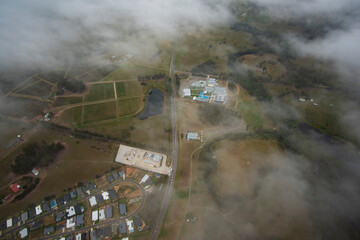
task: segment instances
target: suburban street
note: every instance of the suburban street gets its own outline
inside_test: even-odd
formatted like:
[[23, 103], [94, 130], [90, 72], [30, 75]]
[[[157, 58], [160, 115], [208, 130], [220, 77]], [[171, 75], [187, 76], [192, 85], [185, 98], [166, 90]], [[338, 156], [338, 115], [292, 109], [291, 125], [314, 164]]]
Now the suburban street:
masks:
[[175, 180], [177, 164], [178, 156], [178, 141], [177, 126], [177, 122], [175, 104], [175, 90], [176, 92], [175, 85], [174, 75], [175, 63], [175, 55], [176, 43], [175, 41], [174, 46], [172, 60], [170, 66], [171, 87], [172, 91], [171, 100], [171, 106], [172, 128], [172, 156], [171, 171], [164, 199], [161, 208], [160, 213], [156, 221], [156, 223], [152, 233], [150, 239], [154, 240], [157, 239], [159, 232], [160, 232], [162, 223], [167, 209], [170, 201], [173, 188]]

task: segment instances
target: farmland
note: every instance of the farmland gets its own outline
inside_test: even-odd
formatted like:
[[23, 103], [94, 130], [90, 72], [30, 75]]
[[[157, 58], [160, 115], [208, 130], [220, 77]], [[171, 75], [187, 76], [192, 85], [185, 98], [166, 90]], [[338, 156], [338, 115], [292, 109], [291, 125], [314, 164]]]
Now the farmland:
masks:
[[95, 101], [99, 100], [115, 98], [114, 92], [114, 88], [112, 83], [103, 83], [99, 84], [94, 84], [90, 85], [89, 93], [85, 96], [85, 102]]

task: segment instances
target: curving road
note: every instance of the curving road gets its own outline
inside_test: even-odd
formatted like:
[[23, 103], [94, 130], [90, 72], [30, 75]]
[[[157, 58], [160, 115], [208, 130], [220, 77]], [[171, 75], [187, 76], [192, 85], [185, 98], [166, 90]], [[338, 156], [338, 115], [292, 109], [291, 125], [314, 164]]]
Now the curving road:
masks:
[[154, 240], [158, 237], [165, 214], [170, 201], [171, 195], [175, 180], [177, 164], [178, 156], [178, 139], [177, 124], [175, 104], [175, 93], [176, 89], [174, 89], [175, 83], [174, 81], [175, 57], [176, 42], [175, 41], [172, 59], [170, 67], [171, 87], [172, 91], [171, 98], [171, 106], [172, 128], [172, 157], [171, 170], [168, 183], [160, 213], [156, 221], [156, 224], [150, 237], [150, 239]]

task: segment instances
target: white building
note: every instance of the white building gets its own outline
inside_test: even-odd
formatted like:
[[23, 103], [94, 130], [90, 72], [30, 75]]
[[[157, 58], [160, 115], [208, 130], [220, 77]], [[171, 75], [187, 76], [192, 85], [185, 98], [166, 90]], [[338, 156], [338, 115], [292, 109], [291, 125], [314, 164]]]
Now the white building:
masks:
[[76, 236], [76, 240], [81, 240], [81, 233], [77, 233]]
[[92, 212], [92, 220], [93, 222], [98, 220], [98, 210], [96, 210]]
[[105, 218], [105, 211], [106, 210], [102, 209], [100, 210], [99, 211], [99, 220], [104, 220]]
[[36, 215], [40, 215], [42, 212], [41, 206], [39, 205], [35, 207]]
[[71, 217], [75, 215], [76, 214], [74, 206], [70, 206], [70, 208], [66, 209], [67, 217]]
[[144, 176], [140, 182], [141, 183], [139, 184], [144, 183], [149, 179], [149, 175], [145, 174], [147, 175], [144, 175]]
[[126, 222], [128, 227], [129, 234], [130, 233], [134, 232], [134, 227], [133, 220], [128, 220], [127, 218]]
[[68, 219], [67, 218], [66, 227], [67, 228], [71, 228], [75, 226], [75, 217], [72, 218]]
[[11, 218], [7, 219], [6, 225], [8, 229], [9, 228], [13, 226], [13, 223], [12, 218]]
[[21, 239], [22, 239], [28, 236], [28, 230], [26, 227], [21, 230], [19, 232]]
[[197, 132], [188, 132], [186, 136], [187, 138], [187, 140], [200, 140], [200, 138]]
[[191, 90], [189, 88], [185, 88], [184, 90], [183, 88], [184, 96], [185, 97], [191, 97]]
[[91, 196], [93, 197], [89, 198], [90, 206], [92, 207], [98, 204], [97, 203], [95, 196]]
[[105, 192], [102, 192], [103, 199], [105, 200], [105, 201], [109, 199], [109, 194], [106, 190]]

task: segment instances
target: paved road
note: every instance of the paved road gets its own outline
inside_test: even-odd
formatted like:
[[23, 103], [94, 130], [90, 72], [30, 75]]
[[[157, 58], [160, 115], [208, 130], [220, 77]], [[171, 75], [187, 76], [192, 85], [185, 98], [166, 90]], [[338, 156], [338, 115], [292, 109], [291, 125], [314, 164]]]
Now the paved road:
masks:
[[174, 88], [175, 84], [174, 80], [175, 58], [175, 53], [176, 43], [175, 41], [172, 59], [170, 67], [171, 87], [172, 91], [171, 100], [171, 105], [172, 127], [172, 158], [171, 171], [168, 183], [160, 213], [157, 219], [156, 224], [150, 237], [153, 240], [157, 239], [158, 235], [160, 231], [163, 220], [170, 201], [173, 188], [175, 180], [177, 164], [178, 156], [178, 141], [177, 122], [175, 104], [175, 93], [176, 89]]
[[[122, 182], [130, 182], [135, 184], [141, 189], [143, 194], [142, 201], [142, 202], [139, 208], [132, 214], [122, 218], [113, 220], [111, 221], [114, 222], [124, 218], [127, 218], [134, 215], [138, 213], [138, 212], [142, 207], [144, 203], [146, 195], [146, 193], [142, 186], [137, 182], [133, 180], [128, 179], [126, 180], [117, 180], [112, 183], [107, 185], [92, 192], [90, 195], [84, 194], [84, 196], [78, 200], [72, 201], [56, 209], [52, 210], [33, 219], [10, 230], [6, 232], [1, 236], [4, 236], [10, 234], [13, 240], [16, 232], [24, 227], [29, 225], [34, 222], [43, 218], [49, 215], [54, 214], [70, 206], [76, 205], [76, 203], [80, 202], [91, 196], [94, 196], [102, 191]], [[82, 229], [77, 229], [76, 231], [64, 232], [63, 234], [68, 234], [73, 232], [85, 230], [85, 229], [109, 223], [110, 222], [104, 222], [96, 225], [89, 226]], [[50, 237], [52, 238], [55, 236], [53, 235]], [[62, 235], [62, 234], [58, 234], [59, 236]]]

